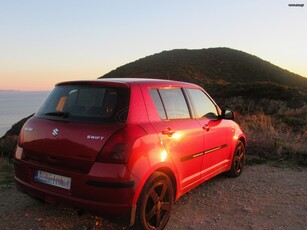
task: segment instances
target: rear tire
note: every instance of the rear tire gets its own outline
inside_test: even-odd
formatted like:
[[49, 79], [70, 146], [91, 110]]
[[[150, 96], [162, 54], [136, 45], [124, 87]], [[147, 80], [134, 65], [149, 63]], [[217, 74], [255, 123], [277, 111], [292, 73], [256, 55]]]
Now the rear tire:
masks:
[[233, 156], [231, 168], [228, 172], [228, 175], [232, 177], [237, 177], [241, 175], [245, 161], [246, 153], [245, 146], [242, 141], [239, 140], [236, 146]]
[[174, 201], [174, 191], [172, 183], [167, 175], [161, 172], [154, 172], [149, 178], [145, 184], [141, 193], [140, 197], [138, 201], [136, 221], [135, 229], [163, 229], [166, 225], [170, 217], [171, 212]]

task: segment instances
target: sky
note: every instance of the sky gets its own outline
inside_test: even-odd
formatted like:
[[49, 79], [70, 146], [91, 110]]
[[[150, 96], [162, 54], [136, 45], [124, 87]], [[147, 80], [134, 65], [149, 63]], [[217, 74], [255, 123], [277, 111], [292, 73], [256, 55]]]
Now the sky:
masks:
[[[123, 65], [147, 56], [167, 50], [180, 49], [199, 49], [217, 47], [227, 47], [243, 51], [255, 55], [280, 67], [303, 76], [307, 78], [307, 0], [167, 0], [39, 0], [0, 0], [0, 90], [21, 90], [26, 91], [51, 90], [57, 82], [72, 80], [89, 79], [95, 79]], [[304, 6], [290, 7], [289, 4], [304, 4]]]

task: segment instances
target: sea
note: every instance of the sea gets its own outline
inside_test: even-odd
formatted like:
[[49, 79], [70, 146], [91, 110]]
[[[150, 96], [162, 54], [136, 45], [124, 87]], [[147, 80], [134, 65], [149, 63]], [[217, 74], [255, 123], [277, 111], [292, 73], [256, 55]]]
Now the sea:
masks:
[[8, 91], [4, 90], [4, 91], [0, 90], [0, 137], [4, 136], [7, 131], [16, 123], [22, 119], [36, 112], [38, 108], [43, 101], [49, 93], [49, 91]]

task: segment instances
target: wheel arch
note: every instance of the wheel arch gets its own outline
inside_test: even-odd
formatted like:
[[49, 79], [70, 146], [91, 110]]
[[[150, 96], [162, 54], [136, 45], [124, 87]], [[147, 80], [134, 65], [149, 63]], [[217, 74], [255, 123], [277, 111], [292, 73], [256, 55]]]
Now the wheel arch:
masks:
[[245, 137], [241, 136], [238, 140], [242, 142], [244, 145], [245, 147], [246, 145], [246, 141]]
[[177, 183], [175, 175], [171, 169], [167, 167], [163, 167], [159, 168], [152, 173], [157, 172], [161, 172], [167, 175], [170, 179], [172, 183], [173, 187], [175, 200], [177, 199], [177, 191], [178, 191], [177, 187]]

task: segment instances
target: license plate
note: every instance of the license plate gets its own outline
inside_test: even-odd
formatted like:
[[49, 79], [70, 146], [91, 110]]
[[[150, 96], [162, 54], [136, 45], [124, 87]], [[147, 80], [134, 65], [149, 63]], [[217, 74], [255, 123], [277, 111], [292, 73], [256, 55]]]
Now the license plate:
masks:
[[69, 177], [64, 176], [51, 173], [43, 171], [37, 170], [36, 172], [35, 170], [34, 180], [37, 182], [39, 182], [50, 185], [66, 189], [70, 189], [71, 185], [71, 178]]

